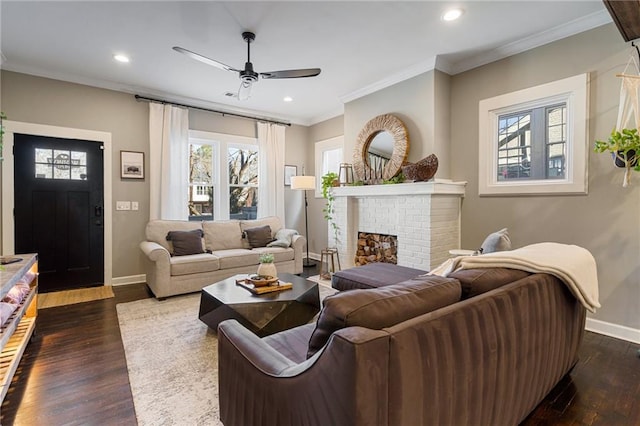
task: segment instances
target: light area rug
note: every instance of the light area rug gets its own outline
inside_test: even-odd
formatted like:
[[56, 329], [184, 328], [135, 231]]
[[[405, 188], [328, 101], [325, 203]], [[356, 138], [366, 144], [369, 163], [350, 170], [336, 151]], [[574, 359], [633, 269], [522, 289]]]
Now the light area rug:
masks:
[[331, 279], [324, 279], [319, 276], [321, 275], [315, 275], [307, 278], [309, 280], [317, 283], [324, 286], [331, 288]]
[[[116, 305], [137, 420], [140, 426], [153, 425], [219, 425], [217, 340], [216, 336], [198, 317], [200, 294], [193, 294], [185, 296], [173, 297], [160, 302], [155, 299], [148, 299]], [[320, 299], [335, 293], [334, 289], [319, 285]]]
[[47, 293], [42, 293], [38, 294], [38, 309], [43, 309], [53, 307], [69, 305], [73, 304], [105, 299], [114, 297], [112, 286], [108, 285], [109, 286], [103, 286], [70, 290]]

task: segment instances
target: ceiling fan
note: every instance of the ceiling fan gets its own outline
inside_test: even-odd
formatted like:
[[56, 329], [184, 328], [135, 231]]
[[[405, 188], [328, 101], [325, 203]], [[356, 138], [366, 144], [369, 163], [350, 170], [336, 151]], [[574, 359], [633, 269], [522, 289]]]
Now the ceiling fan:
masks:
[[250, 96], [252, 84], [257, 81], [259, 77], [266, 79], [275, 79], [296, 78], [313, 77], [319, 75], [322, 69], [318, 68], [300, 69], [261, 72], [254, 71], [253, 65], [250, 60], [250, 45], [255, 39], [255, 34], [251, 32], [243, 32], [242, 36], [247, 45], [247, 60], [243, 70], [237, 69], [220, 62], [175, 45], [172, 49], [194, 59], [221, 69], [238, 73], [241, 80], [238, 96], [238, 100], [247, 100]]

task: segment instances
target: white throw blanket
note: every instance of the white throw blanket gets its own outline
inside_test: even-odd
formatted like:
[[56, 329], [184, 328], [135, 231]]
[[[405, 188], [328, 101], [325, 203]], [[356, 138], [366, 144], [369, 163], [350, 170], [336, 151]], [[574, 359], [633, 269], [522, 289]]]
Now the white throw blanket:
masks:
[[430, 275], [448, 276], [452, 272], [464, 269], [471, 269], [501, 267], [521, 270], [534, 273], [547, 273], [555, 276], [560, 279], [566, 284], [577, 299], [591, 312], [600, 307], [599, 303], [597, 269], [595, 260], [589, 251], [579, 246], [546, 242], [531, 245], [510, 251], [504, 251], [475, 256], [461, 256], [450, 259], [430, 272]]

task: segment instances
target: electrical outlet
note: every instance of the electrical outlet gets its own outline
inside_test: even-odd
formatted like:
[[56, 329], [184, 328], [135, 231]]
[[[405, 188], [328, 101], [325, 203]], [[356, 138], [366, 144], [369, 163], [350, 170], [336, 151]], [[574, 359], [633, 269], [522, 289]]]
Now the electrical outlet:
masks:
[[135, 211], [139, 210], [139, 205], [137, 201], [132, 201], [131, 204], [131, 209]]
[[131, 210], [131, 202], [129, 201], [117, 201], [116, 204], [116, 210], [119, 211], [124, 211]]

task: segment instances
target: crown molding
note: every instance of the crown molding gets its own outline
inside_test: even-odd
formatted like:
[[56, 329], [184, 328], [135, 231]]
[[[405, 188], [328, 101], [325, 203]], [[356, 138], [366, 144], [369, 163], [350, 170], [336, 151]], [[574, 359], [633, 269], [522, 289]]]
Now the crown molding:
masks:
[[612, 22], [612, 19], [606, 9], [601, 10], [561, 25], [530, 36], [458, 62], [452, 65], [450, 74], [454, 75], [519, 53], [583, 32]]

